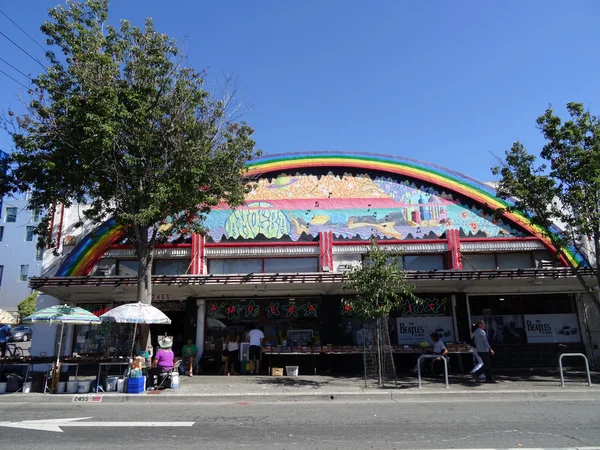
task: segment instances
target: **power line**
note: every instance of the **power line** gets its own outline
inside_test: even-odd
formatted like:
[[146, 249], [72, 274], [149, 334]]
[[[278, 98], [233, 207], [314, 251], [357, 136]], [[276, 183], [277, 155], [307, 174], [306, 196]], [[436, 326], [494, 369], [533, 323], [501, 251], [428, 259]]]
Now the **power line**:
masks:
[[26, 74], [8, 62], [2, 58], [0, 56], [0, 61], [4, 62], [6, 64], [24, 76], [31, 80], [30, 76]]
[[45, 52], [46, 51], [42, 45], [41, 45], [31, 36], [15, 22], [9, 17], [1, 10], [0, 9], [0, 14], [2, 14], [4, 16], [11, 22], [20, 30], [27, 36], [39, 47]]
[[29, 53], [17, 44], [11, 39], [7, 37], [4, 33], [0, 31], [0, 35], [1, 35], [12, 43], [17, 47], [23, 52], [26, 54], [32, 59], [39, 64], [42, 68], [46, 69], [44, 65], [36, 58], [34, 57]]
[[26, 86], [22, 83], [5, 72], [1, 70], [0, 69], [0, 73], [4, 74], [6, 76], [11, 79], [25, 88], [29, 90], [30, 88]]

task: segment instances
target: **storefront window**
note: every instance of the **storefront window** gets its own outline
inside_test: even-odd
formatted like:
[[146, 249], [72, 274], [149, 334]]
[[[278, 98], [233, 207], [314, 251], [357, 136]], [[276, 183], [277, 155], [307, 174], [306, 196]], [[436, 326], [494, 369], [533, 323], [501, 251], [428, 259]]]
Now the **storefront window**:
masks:
[[444, 342], [455, 342], [453, 319], [451, 315], [450, 300], [450, 296], [424, 296], [417, 300], [403, 300], [399, 311], [395, 312], [396, 318], [390, 330], [390, 336], [397, 336], [397, 344], [404, 345], [412, 345], [426, 341], [431, 344], [430, 334], [436, 331]]
[[165, 260], [156, 260], [154, 264], [154, 275], [182, 275], [188, 273], [190, 265], [190, 260], [186, 259], [186, 260], [167, 259]]
[[525, 342], [525, 333], [522, 313], [521, 308], [521, 300], [520, 296], [469, 296], [469, 304], [471, 315], [471, 319], [473, 323], [483, 320], [486, 322], [486, 333], [491, 344], [516, 344]]

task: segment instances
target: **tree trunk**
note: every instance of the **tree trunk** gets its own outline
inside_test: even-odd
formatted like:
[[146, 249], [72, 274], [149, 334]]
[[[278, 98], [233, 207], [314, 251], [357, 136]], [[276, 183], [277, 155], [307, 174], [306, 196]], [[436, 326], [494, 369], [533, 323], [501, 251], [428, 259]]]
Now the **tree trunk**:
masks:
[[376, 341], [377, 349], [376, 347], [377, 355], [377, 361], [378, 379], [378, 383], [381, 387], [383, 384], [382, 361], [381, 353], [381, 349], [380, 336], [381, 334], [379, 326], [379, 321], [377, 321], [376, 326]]
[[[137, 302], [148, 304], [152, 304], [152, 267], [154, 252], [154, 248], [148, 241], [148, 235], [149, 227], [141, 225], [134, 225], [135, 237], [134, 241], [138, 260], [137, 288], [136, 297]], [[141, 327], [141, 340], [140, 345], [141, 349], [147, 350], [151, 348], [151, 336], [149, 326], [146, 325]]]

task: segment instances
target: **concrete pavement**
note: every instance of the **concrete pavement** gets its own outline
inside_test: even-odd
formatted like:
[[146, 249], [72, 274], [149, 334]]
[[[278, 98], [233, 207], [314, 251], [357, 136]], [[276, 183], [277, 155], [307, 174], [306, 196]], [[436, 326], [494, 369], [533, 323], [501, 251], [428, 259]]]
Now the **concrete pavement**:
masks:
[[[94, 397], [94, 401], [109, 402], [163, 402], [225, 403], [232, 402], [327, 402], [354, 401], [397, 401], [410, 402], [473, 401], [501, 399], [532, 399], [544, 397], [559, 400], [579, 399], [584, 400], [600, 400], [600, 373], [593, 373], [593, 385], [588, 387], [584, 372], [567, 372], [565, 388], [561, 388], [557, 370], [537, 371], [500, 372], [496, 374], [496, 384], [479, 383], [467, 375], [450, 375], [450, 387], [445, 389], [442, 377], [424, 379], [423, 388], [418, 389], [416, 377], [411, 375], [399, 376], [397, 388], [394, 384], [383, 387], [365, 387], [363, 378], [354, 377], [312, 376], [290, 377], [248, 376], [207, 376], [181, 377], [180, 388], [175, 390], [149, 391], [139, 394], [104, 393]], [[56, 395], [31, 393], [27, 394], [15, 393], [0, 396], [0, 402], [40, 402], [61, 403], [73, 401], [73, 395], [63, 394]]]

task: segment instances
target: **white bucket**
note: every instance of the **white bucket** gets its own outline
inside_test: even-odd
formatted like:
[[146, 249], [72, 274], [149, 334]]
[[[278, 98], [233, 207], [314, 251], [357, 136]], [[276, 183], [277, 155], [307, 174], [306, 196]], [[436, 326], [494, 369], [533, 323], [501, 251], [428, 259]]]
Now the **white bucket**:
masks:
[[180, 378], [179, 373], [173, 373], [171, 377], [171, 388], [174, 389], [178, 389], [179, 387]]
[[79, 381], [77, 392], [80, 393], [86, 393], [90, 392], [92, 380], [86, 380], [84, 381]]
[[29, 394], [31, 391], [31, 382], [25, 382], [23, 385], [22, 393], [27, 394]]
[[57, 392], [58, 394], [62, 394], [65, 393], [66, 389], [66, 382], [59, 382], [57, 386]]
[[117, 384], [117, 391], [121, 393], [124, 392], [125, 380], [126, 379], [118, 379]]
[[117, 390], [117, 385], [119, 377], [115, 376], [110, 376], [112, 377], [107, 377], [105, 383], [105, 392], [112, 392]]
[[286, 366], [286, 372], [287, 376], [298, 376], [299, 366]]
[[74, 381], [68, 381], [66, 384], [66, 393], [72, 394], [78, 392], [78, 381], [76, 380]]
[[6, 392], [7, 384], [5, 381], [4, 383], [0, 383], [0, 394], [5, 394]]

